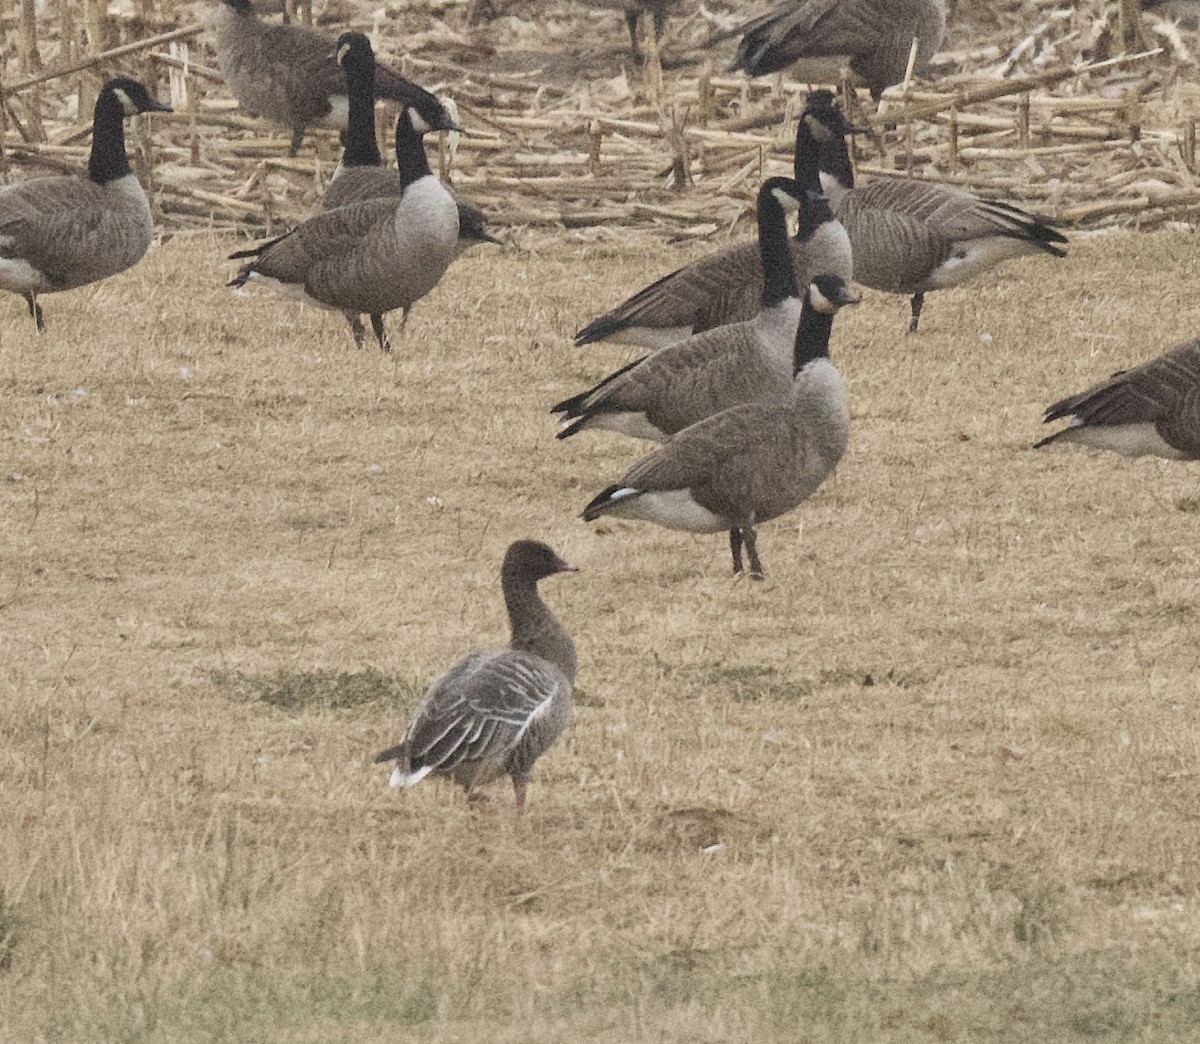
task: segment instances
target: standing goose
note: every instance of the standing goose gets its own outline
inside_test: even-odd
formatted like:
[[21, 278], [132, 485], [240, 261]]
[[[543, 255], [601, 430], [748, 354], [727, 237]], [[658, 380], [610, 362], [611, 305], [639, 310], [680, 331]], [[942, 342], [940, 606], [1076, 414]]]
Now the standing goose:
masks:
[[[576, 347], [610, 339], [647, 347], [663, 347], [706, 330], [751, 319], [759, 311], [764, 279], [758, 244], [752, 240], [732, 245], [663, 277], [580, 330], [575, 337]], [[844, 229], [824, 210], [802, 210], [799, 229], [790, 247], [798, 284], [806, 286], [814, 273], [837, 274], [849, 282], [852, 272], [851, 244]], [[820, 191], [818, 136], [827, 134], [823, 125], [812, 118], [806, 107], [798, 122], [795, 155], [795, 179], [802, 191]]]
[[743, 34], [731, 71], [744, 70], [751, 76], [761, 76], [794, 65], [797, 78], [811, 83], [835, 83], [842, 79], [842, 70], [848, 67], [868, 88], [877, 102], [886, 87], [903, 82], [914, 38], [917, 42], [916, 71], [924, 68], [940, 46], [944, 35], [946, 14], [944, 0], [784, 0], [772, 10], [725, 35]]
[[106, 82], [96, 101], [87, 179], [76, 176], [45, 177], [0, 188], [0, 288], [23, 296], [40, 333], [46, 328], [37, 295], [70, 289], [103, 279], [131, 267], [145, 254], [153, 235], [151, 210], [142, 187], [131, 170], [125, 149], [123, 118], [145, 112], [170, 112], [172, 108], [153, 99], [141, 82], [120, 77]]
[[926, 292], [960, 284], [1008, 259], [1037, 252], [1063, 258], [1067, 237], [1036, 217], [1010, 204], [983, 199], [954, 186], [903, 178], [884, 178], [856, 188], [845, 138], [850, 129], [828, 90], [810, 94], [809, 110], [828, 130], [820, 140], [821, 183], [851, 241], [855, 282], [877, 290], [912, 296], [909, 332], [916, 332]]
[[[376, 64], [370, 42], [363, 33], [349, 32], [341, 35], [337, 42], [337, 62], [344, 69], [349, 107], [347, 127], [342, 133], [344, 149], [342, 160], [326, 192], [322, 205], [322, 210], [330, 210], [371, 199], [401, 197], [408, 184], [404, 175], [385, 166], [376, 141], [374, 121], [374, 87]], [[488, 232], [486, 216], [472, 205], [456, 200], [459, 217], [458, 240], [455, 257], [476, 242], [500, 242]], [[351, 311], [346, 314], [357, 344], [361, 347], [365, 331], [359, 315]]]
[[[297, 155], [306, 128], [312, 124], [345, 127], [348, 109], [345, 79], [336, 59], [334, 41], [320, 32], [297, 26], [264, 23], [252, 9], [251, 0], [221, 0], [214, 15], [218, 68], [241, 107], [291, 131], [290, 155]], [[442, 103], [429, 92], [383, 66], [376, 64], [374, 95], [413, 107], [432, 130], [457, 129]]]
[[756, 546], [756, 526], [792, 510], [809, 497], [832, 472], [844, 454], [848, 442], [849, 416], [844, 380], [829, 360], [828, 346], [834, 313], [843, 305], [857, 302], [841, 277], [820, 275], [808, 286], [795, 342], [793, 384], [783, 397], [734, 406], [687, 427], [635, 465], [618, 482], [604, 490], [584, 508], [583, 519], [590, 522], [604, 515], [651, 521], [668, 528], [700, 533], [729, 531], [734, 574], [743, 572], [742, 547], [747, 551], [752, 579], [764, 575]]
[[1152, 455], [1173, 460], [1200, 460], [1200, 338], [1179, 345], [1155, 359], [1127, 371], [1121, 371], [1087, 391], [1052, 404], [1045, 412], [1045, 423], [1071, 416], [1070, 425], [1035, 444], [1037, 448], [1060, 442], [1109, 450], [1129, 457]]
[[[759, 189], [758, 208], [762, 270], [766, 273], [757, 317], [711, 330], [665, 348], [614, 373], [588, 391], [558, 404], [552, 412], [564, 413], [564, 425], [558, 437], [565, 438], [587, 428], [604, 428], [639, 437], [662, 441], [686, 427], [729, 407], [785, 393], [791, 382], [797, 326], [802, 308], [797, 292], [784, 215], [785, 204], [794, 206], [799, 187], [791, 179], [771, 178]], [[806, 192], [801, 205], [802, 224], [833, 219], [824, 196]]]
[[527, 782], [534, 762], [552, 745], [569, 723], [577, 659], [572, 639], [538, 594], [537, 581], [557, 573], [576, 571], [542, 542], [521, 540], [508, 547], [500, 575], [511, 632], [510, 642], [504, 649], [472, 652], [431, 685], [399, 744], [377, 755], [376, 764], [396, 760], [389, 782], [391, 786], [412, 786], [431, 773], [452, 778], [469, 792], [506, 774], [512, 778], [518, 816], [524, 814]]
[[251, 249], [230, 254], [230, 259], [252, 258], [228, 285], [239, 287], [252, 279], [268, 279], [292, 290], [301, 290], [311, 301], [355, 315], [369, 314], [376, 340], [385, 352], [391, 349], [382, 316], [397, 308], [403, 309], [405, 322], [413, 304], [436, 286], [454, 256], [458, 234], [458, 211], [452, 197], [430, 170], [420, 135], [429, 129], [414, 109], [406, 106], [396, 122], [396, 150], [400, 178], [406, 187], [400, 197], [370, 199], [317, 214], [282, 236]]

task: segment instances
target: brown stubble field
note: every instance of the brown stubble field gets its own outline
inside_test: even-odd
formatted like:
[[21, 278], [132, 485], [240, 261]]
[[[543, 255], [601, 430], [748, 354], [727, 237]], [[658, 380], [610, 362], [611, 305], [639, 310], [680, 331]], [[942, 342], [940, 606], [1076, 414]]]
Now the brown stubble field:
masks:
[[[0, 780], [0, 1040], [163, 1041], [570, 1041], [1193, 1040], [1200, 1025], [1197, 650], [1200, 494], [1191, 466], [1031, 448], [1044, 404], [1197, 332], [1195, 237], [1166, 233], [1079, 238], [1068, 262], [1029, 261], [928, 300], [922, 335], [904, 337], [907, 302], [874, 294], [836, 323], [834, 355], [849, 380], [856, 422], [839, 474], [798, 512], [761, 530], [767, 583], [733, 582], [725, 541], [620, 522], [587, 528], [577, 511], [644, 448], [603, 433], [556, 443], [547, 406], [629, 357], [620, 347], [570, 348], [576, 325], [667, 268], [662, 246], [542, 239], [468, 254], [416, 311], [393, 357], [352, 349], [340, 317], [222, 289], [230, 240], [178, 237], [106, 284], [45, 299], [49, 333], [36, 339], [17, 299], [3, 300]], [[506, 784], [476, 807], [435, 780], [395, 793], [373, 754], [397, 738], [421, 686], [463, 652], [505, 637], [496, 571], [506, 543], [524, 535], [545, 538], [582, 571], [542, 585], [581, 652], [575, 726], [536, 767], [527, 819], [516, 821]]]

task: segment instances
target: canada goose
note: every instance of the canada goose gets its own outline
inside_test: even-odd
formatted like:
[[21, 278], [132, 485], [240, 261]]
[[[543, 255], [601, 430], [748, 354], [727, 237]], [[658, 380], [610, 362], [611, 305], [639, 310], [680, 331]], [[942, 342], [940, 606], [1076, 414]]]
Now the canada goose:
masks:
[[[575, 346], [611, 339], [648, 347], [663, 347], [709, 329], [750, 319], [758, 313], [763, 290], [763, 269], [757, 241], [750, 240], [727, 247], [665, 276], [582, 328], [575, 336]], [[800, 225], [790, 250], [799, 285], [806, 286], [815, 273], [837, 274], [849, 282], [853, 268], [850, 242], [845, 230], [826, 209], [802, 208]], [[798, 122], [795, 152], [795, 179], [802, 191], [820, 191], [818, 135], [828, 134], [823, 125], [812, 118], [806, 108]]]
[[917, 41], [916, 70], [921, 70], [939, 49], [944, 35], [946, 14], [944, 0], [785, 0], [768, 12], [721, 36], [743, 34], [731, 71], [744, 70], [753, 77], [775, 72], [794, 64], [797, 79], [814, 83], [837, 83], [844, 69], [848, 67], [869, 89], [876, 102], [887, 87], [901, 82], [905, 76], [914, 37]]
[[[374, 125], [374, 91], [375, 61], [370, 42], [363, 33], [349, 32], [341, 35], [337, 42], [337, 62], [344, 69], [349, 106], [347, 128], [341, 133], [344, 149], [342, 161], [327, 190], [322, 203], [322, 210], [330, 210], [371, 199], [401, 197], [408, 183], [397, 171], [385, 166], [376, 141]], [[459, 216], [459, 231], [455, 257], [476, 242], [500, 243], [488, 230], [486, 216], [472, 205], [456, 200]], [[346, 312], [357, 345], [361, 346], [365, 332], [361, 319], [356, 313]]]
[[[799, 190], [795, 180], [771, 177], [760, 189], [757, 206], [761, 248], [761, 269], [766, 273], [758, 316], [752, 319], [710, 330], [660, 350], [616, 372], [586, 392], [557, 404], [552, 411], [565, 414], [560, 439], [587, 428], [604, 428], [660, 442], [689, 425], [732, 406], [784, 393], [792, 382], [794, 345], [801, 309], [787, 238], [784, 209], [795, 205]], [[822, 195], [805, 192], [801, 207], [807, 221], [833, 219]]]
[[1044, 422], [1072, 417], [1069, 426], [1036, 443], [1039, 448], [1059, 441], [1108, 450], [1130, 457], [1152, 455], [1173, 460], [1200, 460], [1200, 339], [1193, 339], [1174, 348], [1159, 357], [1127, 371], [1121, 371], [1087, 391], [1056, 402], [1045, 410]]
[[690, 425], [628, 470], [619, 482], [605, 489], [585, 507], [582, 518], [590, 522], [604, 515], [651, 521], [669, 528], [701, 533], [729, 530], [734, 574], [742, 572], [742, 547], [747, 551], [752, 578], [762, 579], [762, 567], [756, 549], [756, 526], [796, 508], [818, 488], [844, 455], [848, 439], [849, 415], [844, 382], [828, 358], [828, 344], [834, 315], [841, 306], [858, 301], [841, 277], [820, 275], [807, 287], [795, 343], [793, 384], [782, 397], [735, 406]]
[[458, 233], [458, 211], [452, 197], [430, 170], [420, 135], [429, 129], [412, 107], [403, 108], [396, 125], [396, 152], [400, 178], [406, 186], [401, 198], [376, 198], [322, 212], [279, 237], [251, 249], [230, 254], [230, 259], [252, 258], [228, 285], [240, 287], [252, 278], [273, 280], [287, 289], [298, 290], [317, 303], [355, 315], [366, 313], [371, 317], [373, 331], [382, 351], [391, 350], [382, 315], [399, 307], [404, 311], [404, 323], [413, 304], [436, 286], [454, 256]]
[[856, 188], [844, 135], [851, 130], [828, 90], [811, 92], [808, 110], [829, 132], [820, 139], [821, 184], [851, 242], [855, 281], [873, 289], [912, 296], [909, 332], [916, 332], [926, 292], [960, 284], [1010, 258], [1039, 252], [1063, 258], [1067, 237], [1033, 215], [1007, 203], [983, 199], [954, 186], [903, 178], [883, 178]]
[[105, 83], [96, 101], [87, 179], [76, 176], [47, 177], [0, 187], [0, 288], [23, 296], [39, 332], [45, 331], [44, 316], [37, 295], [70, 289], [103, 279], [133, 266], [145, 253], [153, 237], [152, 212], [142, 187], [131, 170], [125, 150], [123, 118], [145, 112], [170, 112], [172, 108], [153, 99], [140, 81], [118, 77]]
[[[291, 130], [290, 156], [298, 153], [306, 127], [313, 124], [345, 127], [348, 107], [345, 79], [335, 57], [335, 42], [324, 34], [299, 26], [264, 23], [252, 9], [251, 0], [220, 0], [214, 18], [218, 67], [240, 107]], [[413, 107], [432, 130], [457, 129], [442, 103], [432, 94], [386, 67], [376, 64], [374, 95]]]
[[471, 652], [431, 685], [399, 744], [379, 753], [375, 763], [397, 761], [389, 780], [391, 786], [412, 786], [431, 773], [452, 778], [469, 792], [507, 773], [512, 779], [518, 816], [524, 813], [527, 782], [534, 762], [550, 747], [570, 722], [572, 690], [576, 672], [576, 655], [572, 639], [538, 594], [537, 581], [557, 573], [576, 571], [543, 543], [524, 539], [510, 545], [504, 558], [500, 577], [511, 630], [510, 642], [505, 649]]

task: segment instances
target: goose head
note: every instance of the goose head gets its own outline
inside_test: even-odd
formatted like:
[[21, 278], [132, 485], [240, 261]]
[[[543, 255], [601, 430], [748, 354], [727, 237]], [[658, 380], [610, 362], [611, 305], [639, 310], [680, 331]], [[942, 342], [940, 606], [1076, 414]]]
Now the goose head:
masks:
[[357, 32], [347, 32], [340, 35], [336, 44], [335, 55], [338, 65], [344, 70], [361, 70], [370, 69], [373, 74], [375, 60], [374, 53], [369, 40], [364, 34]]
[[862, 297], [854, 293], [850, 286], [842, 277], [831, 274], [822, 274], [813, 277], [808, 288], [808, 302], [814, 311], [827, 315], [835, 314], [842, 306], [858, 304]]
[[536, 582], [546, 577], [563, 572], [578, 572], [577, 568], [569, 565], [546, 544], [540, 541], [528, 540], [519, 540], [510, 545], [506, 552], [502, 566], [502, 577]]
[[153, 98], [141, 82], [125, 77], [108, 80], [101, 91], [101, 95], [110, 95], [116, 100], [125, 116], [132, 116], [146, 112], [173, 112], [172, 107]]

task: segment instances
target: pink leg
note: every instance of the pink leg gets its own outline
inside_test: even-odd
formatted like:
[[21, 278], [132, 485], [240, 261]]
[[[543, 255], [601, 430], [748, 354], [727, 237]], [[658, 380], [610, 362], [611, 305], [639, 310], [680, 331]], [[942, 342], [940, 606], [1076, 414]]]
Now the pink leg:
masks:
[[513, 784], [516, 803], [516, 810], [519, 817], [524, 815], [525, 811], [526, 791], [526, 784], [522, 782], [518, 782], [514, 780]]

